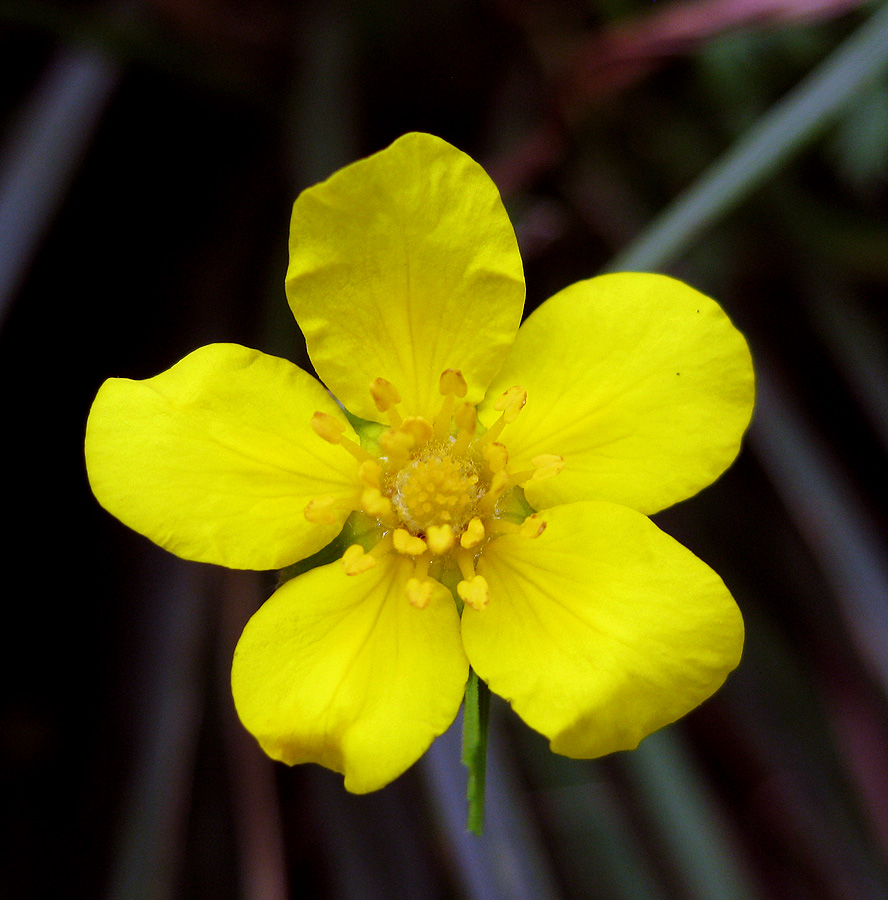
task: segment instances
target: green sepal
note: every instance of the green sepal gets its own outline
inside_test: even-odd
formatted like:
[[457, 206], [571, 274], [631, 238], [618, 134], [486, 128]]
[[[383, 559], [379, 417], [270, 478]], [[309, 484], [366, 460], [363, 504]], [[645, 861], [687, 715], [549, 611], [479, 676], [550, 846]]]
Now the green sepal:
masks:
[[370, 453], [378, 456], [382, 454], [379, 444], [379, 437], [384, 431], [388, 430], [387, 426], [373, 421], [360, 418], [343, 408], [343, 412], [358, 436], [361, 446]]
[[517, 523], [522, 522], [536, 511], [527, 501], [523, 488], [519, 486], [507, 492], [501, 497], [497, 504], [497, 515]]
[[347, 548], [353, 544], [361, 544], [365, 550], [371, 549], [378, 541], [380, 536], [377, 522], [361, 512], [352, 512], [338, 536], [318, 552], [283, 569], [278, 572], [277, 588], [288, 581], [310, 570], [336, 561], [341, 558]]

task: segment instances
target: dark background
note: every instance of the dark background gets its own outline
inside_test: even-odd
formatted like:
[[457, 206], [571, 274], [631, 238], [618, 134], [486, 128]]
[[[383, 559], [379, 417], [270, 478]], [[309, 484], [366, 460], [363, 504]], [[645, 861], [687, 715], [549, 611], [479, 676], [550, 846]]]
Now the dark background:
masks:
[[761, 383], [756, 419], [742, 457], [721, 481], [656, 520], [721, 573], [742, 607], [749, 629], [744, 662], [715, 699], [631, 753], [588, 764], [557, 758], [502, 705], [495, 703], [487, 835], [465, 836], [456, 734], [441, 739], [423, 762], [377, 795], [347, 796], [338, 777], [311, 765], [290, 770], [267, 762], [234, 720], [227, 683], [231, 649], [247, 617], [272, 590], [274, 579], [179, 562], [111, 518], [91, 498], [82, 461], [83, 429], [91, 400], [104, 377], [150, 377], [210, 340], [235, 341], [307, 363], [283, 295], [289, 208], [299, 190], [411, 129], [432, 131], [480, 159], [503, 190], [525, 257], [529, 311], [558, 289], [603, 269], [797, 85], [829, 60], [880, 6], [835, 0], [674, 0], [372, 0], [320, 3], [155, 0], [129, 3], [0, 3], [0, 378], [6, 535], [0, 728], [0, 898], [394, 898], [795, 898], [821, 900], [888, 897], [888, 577], [886, 571], [888, 80], [876, 75], [766, 176], [747, 187], [677, 251], [644, 267], [676, 274], [719, 300], [751, 340]]

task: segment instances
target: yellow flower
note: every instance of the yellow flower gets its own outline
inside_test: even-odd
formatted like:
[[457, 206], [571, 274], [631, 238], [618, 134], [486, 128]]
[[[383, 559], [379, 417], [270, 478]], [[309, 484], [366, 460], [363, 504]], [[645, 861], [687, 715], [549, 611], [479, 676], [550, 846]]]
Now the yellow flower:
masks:
[[290, 764], [313, 761], [343, 773], [349, 791], [374, 791], [404, 772], [455, 719], [470, 666], [559, 752], [584, 759], [635, 746], [643, 737], [691, 710], [716, 690], [740, 659], [744, 625], [720, 577], [646, 518], [710, 484], [734, 460], [753, 405], [753, 376], [747, 344], [716, 303], [675, 279], [649, 274], [613, 274], [573, 284], [548, 301], [518, 329], [524, 300], [523, 269], [512, 228], [494, 184], [475, 161], [437, 137], [410, 133], [380, 153], [349, 166], [301, 194], [293, 209], [287, 293], [318, 374], [349, 416], [317, 380], [287, 361], [228, 343], [202, 347], [154, 379], [105, 381], [91, 411], [85, 442], [89, 480], [100, 503], [125, 523], [179, 556], [236, 568], [280, 568], [308, 558], [342, 534], [353, 535], [341, 559], [309, 570], [281, 586], [248, 623], [236, 651], [231, 681], [238, 714], [269, 755]]

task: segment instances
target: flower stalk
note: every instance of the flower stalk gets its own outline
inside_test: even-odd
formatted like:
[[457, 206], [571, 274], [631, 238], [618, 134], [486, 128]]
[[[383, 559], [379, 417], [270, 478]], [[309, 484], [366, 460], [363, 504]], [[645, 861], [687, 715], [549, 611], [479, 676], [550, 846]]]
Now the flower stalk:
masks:
[[474, 670], [470, 669], [465, 691], [463, 715], [462, 763], [468, 770], [467, 799], [468, 806], [467, 825], [468, 830], [479, 836], [483, 833], [486, 789], [486, 766], [489, 724], [490, 692], [488, 687], [477, 675]]

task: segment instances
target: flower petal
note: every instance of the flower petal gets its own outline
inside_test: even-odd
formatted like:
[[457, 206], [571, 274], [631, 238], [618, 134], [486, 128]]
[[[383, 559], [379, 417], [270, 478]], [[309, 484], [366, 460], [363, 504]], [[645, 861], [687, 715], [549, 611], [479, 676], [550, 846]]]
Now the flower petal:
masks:
[[164, 373], [146, 380], [108, 379], [99, 390], [88, 420], [85, 449], [89, 481], [99, 502], [124, 523], [180, 557], [238, 568], [275, 569], [306, 557], [325, 546], [340, 531], [349, 511], [345, 508], [337, 525], [310, 524], [302, 512], [311, 498], [327, 494], [346, 501], [358, 493], [356, 462], [346, 452], [319, 439], [308, 424], [316, 409], [335, 416], [354, 434], [335, 402], [315, 379], [285, 360], [232, 344], [216, 344], [197, 349]]
[[433, 417], [440, 407], [439, 376], [448, 367], [461, 370], [469, 386], [468, 401], [477, 403], [507, 354], [520, 320], [524, 298], [523, 270], [514, 232], [495, 185], [475, 161], [440, 138], [414, 132], [401, 137], [387, 149], [344, 168], [299, 196], [293, 208], [287, 290], [290, 305], [307, 341], [308, 351], [320, 377], [350, 411], [364, 418], [381, 421], [367, 388], [378, 376], [389, 380], [400, 392], [407, 414]]
[[507, 699], [527, 724], [549, 737], [553, 751], [581, 759], [635, 747], [643, 737], [685, 714], [711, 695], [740, 660], [744, 626], [738, 609], [718, 575], [642, 515], [626, 507], [603, 502], [582, 502], [553, 508], [541, 514], [549, 525], [538, 539], [507, 535], [486, 546], [477, 569], [489, 581], [489, 606], [480, 612], [466, 606], [462, 619], [463, 642], [471, 664], [493, 691]]
[[650, 514], [693, 495], [718, 477], [735, 458], [752, 412], [754, 392], [753, 368], [746, 341], [715, 302], [681, 282], [662, 275], [627, 273], [606, 275], [572, 285], [546, 302], [523, 323], [509, 358], [491, 388], [480, 416], [487, 424], [497, 416], [490, 403], [511, 385], [520, 384], [528, 393], [526, 408], [504, 434], [516, 471], [528, 467], [531, 459], [540, 454], [564, 455], [565, 470], [556, 477], [527, 484], [527, 500], [537, 509], [575, 500], [606, 499]]
[[345, 775], [345, 787], [356, 794], [379, 789], [405, 771], [452, 722], [460, 706], [469, 666], [460, 645], [458, 616], [451, 594], [440, 585], [427, 608], [418, 610], [407, 601], [406, 582], [414, 570], [411, 561], [395, 554], [382, 558], [375, 568], [356, 576], [346, 577], [339, 562], [312, 570], [282, 586], [249, 621], [236, 649], [232, 672], [233, 695], [240, 719], [269, 755], [290, 765], [314, 761]]

